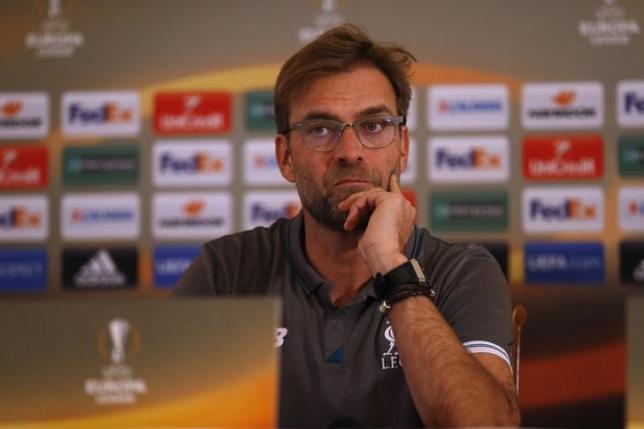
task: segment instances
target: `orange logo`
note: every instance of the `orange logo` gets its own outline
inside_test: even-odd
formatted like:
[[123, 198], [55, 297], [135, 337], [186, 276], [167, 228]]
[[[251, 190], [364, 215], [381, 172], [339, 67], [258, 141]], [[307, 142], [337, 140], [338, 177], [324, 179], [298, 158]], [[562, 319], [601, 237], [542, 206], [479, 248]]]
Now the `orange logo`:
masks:
[[22, 103], [19, 101], [9, 101], [2, 106], [1, 110], [3, 115], [7, 117], [13, 117], [17, 115], [22, 109]]
[[560, 106], [565, 107], [570, 105], [575, 101], [576, 95], [575, 91], [559, 91], [553, 98], [554, 102]]
[[184, 205], [183, 210], [187, 216], [192, 217], [198, 216], [202, 212], [205, 207], [205, 205], [204, 201], [200, 200], [193, 200], [195, 201], [191, 201]]

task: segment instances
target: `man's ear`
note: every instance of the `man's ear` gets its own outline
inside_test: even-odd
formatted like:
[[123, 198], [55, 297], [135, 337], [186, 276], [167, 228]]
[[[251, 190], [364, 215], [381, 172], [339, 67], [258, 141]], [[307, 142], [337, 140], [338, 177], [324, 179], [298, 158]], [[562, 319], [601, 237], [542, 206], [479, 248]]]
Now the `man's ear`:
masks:
[[406, 170], [408, 165], [409, 151], [410, 144], [408, 130], [406, 126], [401, 127], [401, 146], [400, 169], [401, 174]]
[[295, 175], [292, 160], [292, 155], [289, 143], [287, 137], [283, 134], [277, 134], [275, 141], [275, 153], [278, 165], [281, 173], [284, 178], [291, 183], [295, 183]]

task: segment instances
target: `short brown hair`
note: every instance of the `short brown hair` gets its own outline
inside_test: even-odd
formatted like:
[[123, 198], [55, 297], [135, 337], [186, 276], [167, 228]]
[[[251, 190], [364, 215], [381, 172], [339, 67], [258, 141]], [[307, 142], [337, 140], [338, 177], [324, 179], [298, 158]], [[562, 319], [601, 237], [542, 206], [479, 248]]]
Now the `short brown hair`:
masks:
[[364, 64], [373, 66], [385, 74], [391, 83], [396, 95], [396, 107], [399, 115], [406, 115], [411, 95], [411, 90], [409, 82], [411, 73], [410, 66], [415, 59], [412, 54], [400, 46], [394, 44], [373, 42], [363, 30], [352, 24], [344, 24], [327, 31], [301, 49], [284, 63], [277, 78], [274, 92], [275, 118], [278, 132], [283, 133], [289, 128], [289, 104], [295, 96], [319, 78], [334, 74], [348, 71], [353, 67]]

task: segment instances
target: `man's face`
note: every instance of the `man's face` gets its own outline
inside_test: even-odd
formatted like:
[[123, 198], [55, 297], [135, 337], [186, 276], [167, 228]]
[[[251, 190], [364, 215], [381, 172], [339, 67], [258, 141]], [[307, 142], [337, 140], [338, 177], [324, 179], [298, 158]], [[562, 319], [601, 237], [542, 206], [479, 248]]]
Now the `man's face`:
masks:
[[[334, 230], [342, 230], [348, 213], [337, 209], [337, 204], [354, 193], [377, 187], [388, 189], [391, 174], [399, 175], [407, 165], [408, 137], [406, 127], [402, 127], [401, 131], [390, 145], [376, 149], [367, 148], [360, 143], [353, 129], [346, 128], [335, 148], [326, 152], [317, 152], [305, 147], [301, 136], [297, 130], [290, 131], [290, 142], [284, 134], [276, 137], [276, 153], [283, 176], [288, 180], [295, 183], [304, 208], [317, 222]], [[346, 124], [375, 114], [397, 115], [395, 91], [386, 76], [376, 68], [365, 66], [353, 68], [349, 71], [329, 76], [315, 81], [290, 104], [290, 125], [306, 119], [333, 119]]]

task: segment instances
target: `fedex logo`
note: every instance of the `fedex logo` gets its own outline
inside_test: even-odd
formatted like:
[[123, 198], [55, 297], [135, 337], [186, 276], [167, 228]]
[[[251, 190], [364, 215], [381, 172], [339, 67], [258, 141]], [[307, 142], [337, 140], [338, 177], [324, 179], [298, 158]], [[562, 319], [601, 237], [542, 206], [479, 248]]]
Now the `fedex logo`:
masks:
[[619, 81], [617, 88], [617, 120], [619, 125], [623, 127], [640, 127], [644, 126], [644, 81]]
[[192, 143], [178, 140], [157, 143], [153, 150], [153, 182], [159, 186], [205, 186], [227, 185], [232, 179], [232, 154], [230, 142], [217, 140], [196, 142]]
[[472, 149], [464, 154], [458, 154], [450, 153], [448, 150], [440, 149], [437, 154], [437, 167], [472, 169], [475, 168], [481, 169], [498, 168], [500, 165], [500, 155], [488, 153], [485, 148], [478, 147]]
[[215, 134], [229, 132], [231, 125], [231, 112], [232, 94], [225, 92], [184, 92], [180, 93], [160, 93], [155, 95], [153, 119], [155, 131], [159, 134], [185, 135], [194, 134]]
[[112, 102], [108, 102], [101, 105], [96, 108], [86, 107], [78, 103], [71, 104], [69, 108], [69, 120], [71, 124], [76, 123], [116, 124], [123, 123], [128, 123], [132, 118], [132, 109], [123, 108], [116, 103]]
[[177, 158], [171, 153], [163, 153], [161, 156], [161, 163], [160, 167], [161, 171], [171, 170], [177, 172], [215, 172], [222, 171], [224, 167], [224, 163], [222, 159], [218, 158], [213, 158], [206, 152], [198, 152], [193, 155], [186, 158]]
[[243, 152], [244, 182], [249, 185], [291, 185], [281, 175], [275, 154], [275, 145], [272, 139], [250, 139], [244, 143]]
[[48, 205], [46, 197], [42, 196], [0, 196], [0, 242], [4, 241], [15, 242], [21, 240], [41, 240], [46, 239], [48, 232]]
[[585, 204], [582, 200], [574, 198], [569, 198], [558, 204], [549, 204], [539, 199], [532, 200], [530, 204], [530, 218], [535, 219], [540, 217], [544, 219], [596, 219], [597, 215], [597, 206], [594, 204]]
[[604, 222], [604, 206], [603, 191], [598, 187], [582, 187], [558, 188], [526, 188], [523, 192], [523, 227], [526, 232], [583, 231], [602, 231]]
[[524, 177], [535, 180], [592, 179], [603, 176], [603, 141], [601, 136], [595, 135], [590, 136], [538, 137], [528, 137], [523, 140], [523, 171]]
[[76, 136], [83, 135], [110, 136], [134, 136], [138, 134], [140, 129], [140, 110], [138, 93], [131, 91], [117, 91], [113, 92], [69, 92], [64, 94], [62, 100], [63, 124], [63, 130], [66, 135]]
[[47, 94], [35, 92], [28, 92], [26, 93], [0, 93], [0, 138], [44, 138], [47, 134], [49, 130], [49, 99]]
[[630, 186], [620, 188], [618, 196], [619, 202], [619, 222], [620, 230], [630, 232], [644, 231], [644, 187], [634, 187]]
[[297, 192], [293, 191], [286, 192], [251, 192], [244, 195], [245, 219], [244, 229], [250, 229], [259, 226], [268, 226], [280, 218], [291, 218], [298, 214], [301, 208], [301, 204]]
[[463, 182], [472, 181], [501, 182], [507, 179], [509, 173], [508, 140], [503, 136], [491, 137], [445, 137], [429, 139], [429, 180], [436, 182]]

